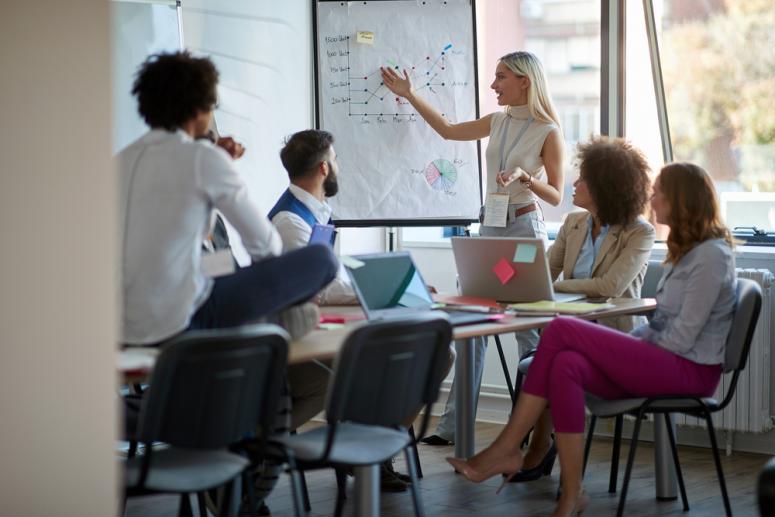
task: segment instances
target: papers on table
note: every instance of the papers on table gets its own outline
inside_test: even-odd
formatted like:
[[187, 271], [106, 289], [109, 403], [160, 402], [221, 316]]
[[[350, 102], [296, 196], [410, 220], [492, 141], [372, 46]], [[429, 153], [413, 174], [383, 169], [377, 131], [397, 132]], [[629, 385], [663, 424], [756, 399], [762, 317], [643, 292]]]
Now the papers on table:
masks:
[[529, 303], [517, 303], [508, 305], [507, 308], [518, 312], [541, 314], [544, 315], [567, 314], [584, 314], [611, 308], [615, 307], [613, 304], [607, 303], [571, 302], [541, 301]]

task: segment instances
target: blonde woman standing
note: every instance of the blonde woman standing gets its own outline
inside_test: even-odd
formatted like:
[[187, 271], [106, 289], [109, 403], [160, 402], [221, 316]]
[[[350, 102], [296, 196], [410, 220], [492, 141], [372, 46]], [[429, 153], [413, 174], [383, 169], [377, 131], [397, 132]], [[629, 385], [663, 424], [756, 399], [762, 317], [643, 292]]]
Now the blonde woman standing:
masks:
[[[381, 68], [383, 83], [393, 93], [406, 99], [432, 128], [444, 139], [466, 141], [490, 138], [486, 150], [487, 176], [487, 204], [508, 203], [505, 220], [489, 221], [480, 228], [481, 236], [536, 237], [547, 241], [547, 234], [540, 207], [537, 203], [539, 199], [555, 206], [561, 202], [564, 182], [563, 161], [563, 140], [557, 115], [549, 96], [544, 71], [540, 62], [531, 52], [519, 51], [501, 57], [496, 67], [495, 78], [490, 87], [496, 93], [498, 104], [506, 109], [472, 121], [451, 123], [415, 92], [409, 75], [405, 69], [402, 76], [391, 68]], [[454, 407], [450, 396], [435, 434], [425, 439], [426, 444], [445, 445], [454, 441]], [[477, 343], [475, 354], [475, 381], [478, 386], [481, 382], [486, 341], [482, 340]], [[538, 340], [537, 332], [517, 333], [521, 352], [534, 348]], [[480, 215], [480, 221], [484, 222], [485, 206]]]

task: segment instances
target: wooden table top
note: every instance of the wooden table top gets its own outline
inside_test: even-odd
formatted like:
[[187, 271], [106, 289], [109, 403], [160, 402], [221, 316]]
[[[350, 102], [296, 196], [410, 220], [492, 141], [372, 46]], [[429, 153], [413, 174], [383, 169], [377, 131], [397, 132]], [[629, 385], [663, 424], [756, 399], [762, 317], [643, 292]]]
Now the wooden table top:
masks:
[[[300, 339], [292, 341], [289, 346], [288, 364], [297, 364], [317, 360], [330, 360], [336, 356], [349, 333], [356, 328], [367, 323], [359, 306], [330, 306], [322, 308], [324, 315], [341, 317], [348, 322], [331, 329], [316, 329]], [[453, 339], [464, 339], [474, 337], [496, 335], [525, 330], [543, 328], [553, 320], [554, 316], [520, 316], [508, 315], [502, 319], [491, 322], [454, 327]], [[158, 348], [132, 348], [121, 351], [118, 356], [118, 370], [127, 383], [138, 382], [146, 379], [159, 352]], [[635, 315], [647, 313], [654, 310], [656, 303], [654, 299], [637, 299], [622, 298], [609, 300], [615, 307], [591, 313], [574, 316], [590, 320], [626, 315]]]

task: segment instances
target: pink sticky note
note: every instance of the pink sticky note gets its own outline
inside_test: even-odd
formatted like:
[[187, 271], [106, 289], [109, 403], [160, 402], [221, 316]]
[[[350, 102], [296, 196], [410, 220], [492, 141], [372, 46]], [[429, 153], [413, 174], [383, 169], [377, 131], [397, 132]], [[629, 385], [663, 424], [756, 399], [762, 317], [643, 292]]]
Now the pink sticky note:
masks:
[[507, 259], [503, 258], [493, 266], [492, 270], [498, 278], [500, 282], [504, 285], [508, 283], [516, 274], [516, 273], [511, 264]]

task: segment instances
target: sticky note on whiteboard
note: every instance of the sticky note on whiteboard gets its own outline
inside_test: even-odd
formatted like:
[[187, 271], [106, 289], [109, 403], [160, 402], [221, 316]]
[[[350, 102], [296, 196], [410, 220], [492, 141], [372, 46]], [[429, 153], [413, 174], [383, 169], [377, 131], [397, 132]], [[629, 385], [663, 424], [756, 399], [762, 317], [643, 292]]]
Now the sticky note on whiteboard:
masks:
[[370, 31], [357, 31], [356, 40], [357, 43], [372, 45], [374, 44], [374, 33]]
[[535, 244], [525, 243], [517, 244], [514, 257], [512, 262], [519, 263], [534, 263], [537, 252], [537, 248]]

